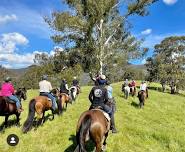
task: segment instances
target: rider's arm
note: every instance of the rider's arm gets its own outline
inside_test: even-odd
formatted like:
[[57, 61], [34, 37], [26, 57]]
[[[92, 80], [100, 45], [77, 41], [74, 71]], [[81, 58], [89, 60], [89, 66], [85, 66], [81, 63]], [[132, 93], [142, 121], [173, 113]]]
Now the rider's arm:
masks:
[[9, 91], [13, 94], [15, 94], [15, 90], [12, 84], [9, 86]]
[[105, 98], [105, 103], [108, 102], [108, 94], [107, 89], [105, 89], [105, 93], [104, 100]]
[[69, 85], [65, 84], [66, 89], [69, 90], [68, 86]]
[[89, 97], [90, 102], [92, 103], [93, 101], [93, 88], [90, 92]]

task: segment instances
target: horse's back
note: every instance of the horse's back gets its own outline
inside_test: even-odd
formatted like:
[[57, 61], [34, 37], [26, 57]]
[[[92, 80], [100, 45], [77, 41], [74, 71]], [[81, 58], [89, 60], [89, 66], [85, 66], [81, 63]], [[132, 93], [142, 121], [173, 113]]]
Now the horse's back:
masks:
[[46, 96], [38, 96], [34, 98], [36, 102], [35, 105], [36, 108], [41, 109], [45, 108], [48, 109], [52, 106], [52, 102], [48, 100], [51, 100]]
[[101, 130], [104, 130], [107, 126], [108, 121], [101, 110], [95, 110], [91, 109], [93, 110], [89, 110], [82, 113], [78, 122], [77, 128], [77, 132], [78, 131], [84, 119], [84, 118], [88, 116], [89, 118], [90, 120], [91, 118], [91, 126], [90, 130], [92, 131], [94, 129], [92, 128], [96, 126], [96, 128], [99, 126]]

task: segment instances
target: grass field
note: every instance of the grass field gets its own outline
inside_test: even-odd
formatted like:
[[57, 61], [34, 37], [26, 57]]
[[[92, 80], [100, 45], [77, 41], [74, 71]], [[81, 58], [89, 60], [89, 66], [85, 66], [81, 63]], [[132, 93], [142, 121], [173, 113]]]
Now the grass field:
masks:
[[[117, 104], [117, 111], [115, 115], [116, 125], [119, 133], [115, 134], [110, 133], [107, 142], [107, 152], [185, 152], [185, 96], [173, 95], [167, 93], [163, 93], [153, 90], [149, 90], [149, 99], [147, 99], [144, 109], [138, 109], [138, 99], [130, 97], [128, 100], [125, 100], [120, 90], [121, 82], [116, 84], [113, 84], [114, 94]], [[75, 145], [74, 145], [76, 125], [79, 117], [82, 112], [88, 109], [89, 105], [88, 96], [91, 87], [82, 87], [82, 92], [77, 99], [76, 103], [69, 106], [66, 112], [61, 116], [56, 116], [53, 121], [47, 120], [44, 125], [35, 130], [33, 129], [26, 134], [21, 133], [21, 128], [14, 126], [8, 127], [5, 131], [0, 133], [0, 152], [69, 152], [73, 152]], [[21, 123], [22, 125], [27, 116], [29, 100], [38, 94], [37, 90], [28, 90], [28, 100], [22, 103], [25, 110], [21, 115]], [[13, 132], [18, 135], [20, 140], [18, 145], [15, 147], [10, 147], [6, 142], [6, 137]], [[4, 117], [0, 117], [0, 124], [4, 122]], [[14, 119], [15, 117], [11, 115], [10, 119]]]

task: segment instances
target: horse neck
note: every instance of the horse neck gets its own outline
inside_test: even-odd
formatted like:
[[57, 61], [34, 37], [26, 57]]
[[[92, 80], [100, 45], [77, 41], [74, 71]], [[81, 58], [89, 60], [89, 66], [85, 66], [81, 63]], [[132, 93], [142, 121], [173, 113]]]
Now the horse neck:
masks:
[[22, 92], [21, 91], [18, 91], [18, 93], [17, 91], [15, 95], [19, 98], [17, 99], [21, 100], [22, 94]]

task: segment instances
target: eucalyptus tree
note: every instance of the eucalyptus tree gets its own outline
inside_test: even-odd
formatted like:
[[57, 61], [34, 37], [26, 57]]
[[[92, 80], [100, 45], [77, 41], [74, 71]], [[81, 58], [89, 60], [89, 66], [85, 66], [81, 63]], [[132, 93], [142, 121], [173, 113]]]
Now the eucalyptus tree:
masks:
[[[127, 0], [123, 1], [119, 0], [63, 0], [63, 2], [70, 8], [66, 11], [58, 12], [60, 11], [53, 12], [51, 18], [47, 17], [45, 19], [52, 29], [56, 30], [56, 34], [52, 36], [53, 42], [59, 43], [63, 45], [67, 51], [72, 52], [76, 52], [73, 54], [79, 54], [79, 60], [74, 60], [79, 62], [83, 66], [84, 71], [88, 71], [94, 68], [99, 69], [102, 74], [102, 72], [107, 60], [112, 59], [117, 56], [122, 56], [123, 60], [127, 60], [138, 57], [144, 52], [140, 47], [141, 42], [137, 40], [134, 36], [132, 36], [129, 30], [130, 29], [130, 25], [128, 21], [128, 17], [136, 14], [142, 16], [148, 15], [147, 7], [157, 1], [155, 0]], [[119, 8], [121, 4], [124, 12], [121, 16]]]

